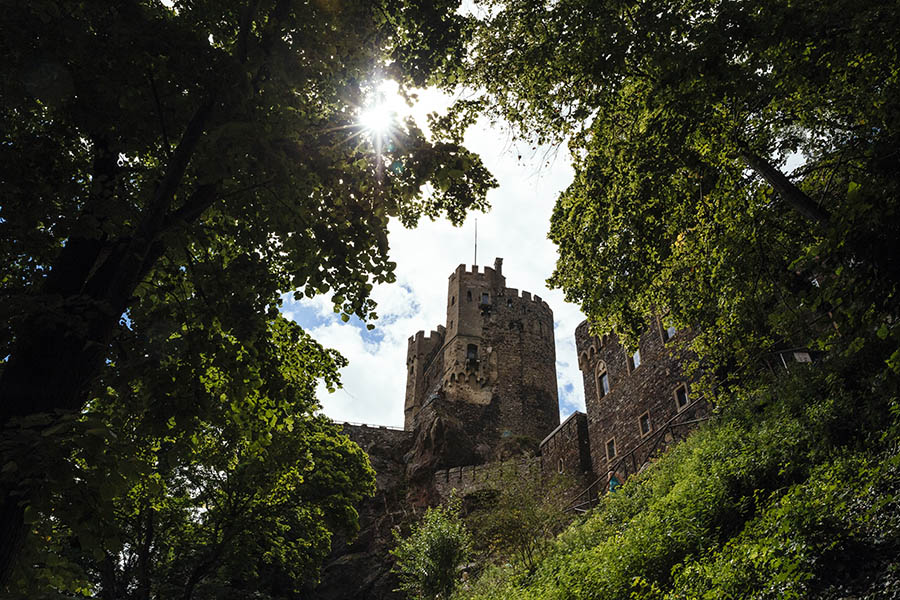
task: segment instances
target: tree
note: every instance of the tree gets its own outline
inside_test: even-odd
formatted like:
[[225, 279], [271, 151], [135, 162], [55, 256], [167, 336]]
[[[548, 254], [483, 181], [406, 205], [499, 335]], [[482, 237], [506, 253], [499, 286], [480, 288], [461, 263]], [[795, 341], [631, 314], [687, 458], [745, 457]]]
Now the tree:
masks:
[[544, 479], [539, 473], [523, 474], [512, 474], [502, 477], [487, 502], [470, 516], [469, 520], [479, 542], [490, 555], [503, 560], [514, 559], [531, 573], [540, 561], [547, 545], [571, 519], [571, 514], [566, 511], [570, 498], [567, 493], [574, 488], [570, 477], [557, 476]]
[[[412, 121], [399, 124], [377, 154], [355, 121], [380, 76], [393, 78], [404, 88], [444, 82], [461, 56], [467, 21], [455, 13], [456, 3], [407, 0], [348, 2], [277, 0], [176, 1], [134, 0], [118, 3], [77, 3], [43, 0], [6, 6], [0, 15], [3, 55], [0, 160], [4, 199], [0, 212], [0, 276], [3, 312], [0, 324], [0, 422], [8, 448], [41, 422], [49, 448], [57, 437], [39, 415], [80, 412], [105, 389], [103, 375], [113, 367], [113, 352], [150, 330], [157, 341], [173, 336], [207, 361], [221, 343], [248, 347], [247, 364], [287, 290], [305, 296], [328, 292], [344, 317], [375, 318], [371, 284], [393, 280], [385, 228], [391, 215], [412, 226], [419, 217], [445, 214], [458, 223], [467, 209], [484, 207], [486, 190], [495, 183], [478, 160], [451, 134], [430, 141]], [[0, 514], [0, 581], [18, 549], [23, 512], [33, 489], [4, 489]], [[170, 387], [203, 387], [197, 365], [188, 361]], [[132, 356], [127, 363], [135, 372], [152, 369], [161, 349], [138, 344], [145, 360]], [[238, 394], [232, 418], [241, 418], [253, 399]], [[154, 416], [164, 423], [184, 408], [174, 402]], [[435, 182], [433, 194], [422, 193], [427, 182]]]
[[472, 542], [471, 537], [459, 515], [459, 500], [453, 500], [449, 505], [428, 508], [421, 522], [414, 526], [408, 537], [404, 538], [395, 531], [396, 548], [390, 551], [397, 561], [394, 570], [400, 577], [400, 588], [413, 598], [422, 599], [449, 599], [456, 585], [460, 567], [465, 564], [471, 553]]
[[[734, 2], [534, 2], [530, 0], [489, 1], [464, 75], [472, 86], [485, 90], [480, 104], [537, 142], [568, 141], [576, 172], [574, 182], [558, 199], [549, 235], [561, 249], [551, 284], [565, 289], [567, 299], [580, 303], [598, 331], [617, 330], [633, 341], [644, 327], [647, 315], [666, 309], [674, 324], [698, 329], [693, 347], [709, 365], [726, 366], [731, 373], [776, 342], [828, 346], [836, 330], [855, 326], [876, 314], [895, 316], [899, 266], [891, 247], [900, 232], [896, 151], [900, 128], [898, 100], [900, 53], [893, 37], [900, 14], [882, 2], [805, 2], [760, 6]], [[791, 156], [803, 164], [789, 173], [785, 162]]]
[[[166, 382], [193, 357], [172, 343], [160, 365], [154, 371], [123, 369], [122, 378], [109, 378], [106, 393], [90, 402], [85, 413], [53, 422], [56, 452], [42, 448], [42, 430], [33, 431], [31, 440], [21, 436], [7, 454], [4, 476], [39, 487], [26, 513], [30, 531], [11, 589], [12, 597], [55, 597], [59, 594], [96, 593], [99, 598], [215, 598], [240, 594], [279, 598], [317, 577], [319, 564], [330, 551], [332, 532], [355, 533], [358, 521], [354, 505], [374, 490], [374, 474], [363, 451], [326, 418], [312, 414], [318, 407], [314, 395], [318, 376], [335, 383], [339, 361], [304, 334], [297, 325], [279, 317], [270, 323], [267, 343], [257, 342], [258, 357], [245, 370], [237, 360], [228, 369], [227, 347], [204, 366], [201, 388], [167, 388]], [[189, 405], [162, 422], [158, 413], [169, 414], [171, 400]], [[206, 405], [202, 412], [191, 405]], [[241, 346], [238, 355], [251, 349]]]

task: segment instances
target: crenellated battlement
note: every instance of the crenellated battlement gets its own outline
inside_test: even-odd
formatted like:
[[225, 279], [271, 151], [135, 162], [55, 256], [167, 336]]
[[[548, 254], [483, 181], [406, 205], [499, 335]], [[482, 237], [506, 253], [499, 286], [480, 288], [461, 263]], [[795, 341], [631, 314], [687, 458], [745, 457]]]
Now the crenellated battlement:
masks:
[[502, 272], [502, 258], [496, 258], [493, 267], [485, 266], [460, 264], [449, 277], [450, 284], [464, 280], [470, 283], [478, 282], [489, 288], [502, 288], [505, 284], [505, 279]]
[[482, 489], [498, 486], [512, 477], [537, 477], [541, 472], [541, 456], [524, 456], [505, 461], [455, 467], [436, 471], [433, 478], [434, 486], [442, 498], [448, 498], [453, 488], [464, 495]]
[[408, 338], [409, 345], [424, 344], [427, 342], [442, 341], [447, 328], [442, 325], [437, 325], [435, 330], [431, 330], [426, 337], [424, 330], [419, 330], [415, 335]]
[[525, 290], [519, 290], [515, 288], [502, 288], [498, 293], [498, 297], [509, 299], [515, 299], [536, 304], [547, 310], [552, 312], [547, 302], [537, 295]]

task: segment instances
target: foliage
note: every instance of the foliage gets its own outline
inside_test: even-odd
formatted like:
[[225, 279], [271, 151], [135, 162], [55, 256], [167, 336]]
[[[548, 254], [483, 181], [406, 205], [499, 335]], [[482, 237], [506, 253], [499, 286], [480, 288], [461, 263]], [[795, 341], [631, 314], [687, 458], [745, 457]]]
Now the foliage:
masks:
[[459, 577], [459, 571], [469, 558], [472, 550], [472, 538], [459, 514], [460, 507], [458, 499], [453, 499], [448, 505], [429, 508], [420, 523], [414, 525], [409, 535], [404, 538], [395, 530], [396, 548], [391, 551], [396, 560], [394, 570], [400, 577], [400, 588], [413, 598], [449, 600]]
[[[217, 598], [246, 589], [261, 597], [283, 597], [317, 575], [319, 563], [330, 551], [332, 532], [354, 533], [357, 527], [355, 503], [374, 490], [374, 474], [362, 449], [342, 435], [328, 419], [312, 414], [318, 407], [314, 395], [318, 376], [335, 382], [337, 361], [291, 322], [279, 317], [269, 323], [268, 336], [257, 340], [255, 360], [237, 359], [226, 368], [228, 346], [205, 364], [200, 387], [177, 386], [173, 374], [192, 365], [176, 340], [163, 341], [164, 354], [155, 370], [129, 369], [127, 359], [122, 365], [122, 375], [79, 416], [69, 416], [23, 432], [7, 447], [4, 475], [39, 490], [25, 515], [30, 532], [9, 597], [57, 597], [60, 593], [95, 595], [105, 598]], [[168, 404], [183, 405], [166, 422], [160, 418], [172, 409]], [[53, 452], [43, 447], [51, 434], [57, 441]], [[250, 406], [236, 413], [240, 397]], [[236, 354], [245, 354], [252, 349], [244, 346]]]
[[116, 498], [139, 483], [142, 473], [125, 467], [133, 453], [124, 452], [120, 462], [100, 455], [108, 431], [141, 425], [140, 435], [128, 438], [134, 445], [226, 431], [253, 456], [314, 410], [309, 397], [292, 398], [291, 381], [321, 371], [314, 344], [288, 352], [271, 341], [284, 327], [275, 324], [282, 293], [328, 294], [343, 317], [377, 318], [369, 293], [375, 283], [393, 281], [394, 264], [388, 258], [387, 224], [391, 216], [412, 227], [420, 217], [444, 215], [458, 224], [468, 209], [484, 209], [486, 191], [495, 183], [478, 158], [461, 146], [459, 131], [430, 140], [412, 120], [396, 124], [382, 145], [363, 132], [357, 118], [383, 76], [392, 78], [407, 92], [414, 86], [447, 84], [462, 53], [469, 26], [453, 1], [139, 0], [109, 3], [40, 0], [6, 6], [0, 15], [2, 61], [0, 83], [0, 178], [5, 192], [0, 214], [0, 426], [5, 428], [3, 446], [19, 457], [33, 452], [35, 464], [52, 464], [51, 475], [78, 457], [97, 472], [86, 479], [48, 478], [66, 489], [47, 489], [40, 478], [9, 478], [0, 496], [0, 583], [6, 578], [26, 504], [70, 492], [84, 485], [106, 487], [124, 477]]
[[545, 479], [538, 473], [510, 474], [499, 477], [496, 487], [485, 500], [467, 519], [470, 528], [474, 533], [478, 546], [484, 549], [486, 557], [498, 561], [512, 560], [518, 563], [527, 571], [533, 571], [550, 542], [572, 518], [566, 511], [569, 498], [565, 493], [573, 488], [572, 479], [561, 475]]
[[707, 366], [736, 377], [749, 361], [773, 344], [829, 346], [836, 328], [810, 325], [833, 321], [839, 331], [895, 312], [899, 267], [892, 247], [900, 234], [896, 199], [900, 188], [896, 149], [900, 132], [900, 47], [890, 32], [898, 28], [900, 12], [881, 2], [812, 1], [760, 5], [705, 0], [671, 3], [647, 2], [487, 0], [466, 73], [468, 83], [484, 92], [482, 102], [493, 115], [509, 119], [521, 134], [538, 142], [568, 140], [576, 177], [557, 202], [549, 233], [561, 252], [551, 284], [564, 289], [567, 299], [580, 303], [599, 334], [616, 329], [633, 342], [649, 314], [666, 309], [674, 325], [697, 330], [693, 346]]
[[[550, 282], [583, 307], [597, 335], [614, 330], [633, 343], [649, 315], [663, 313], [676, 328], [692, 328], [691, 349], [721, 412], [715, 421], [602, 502], [599, 509], [560, 536], [531, 579], [524, 580], [513, 570], [491, 571], [492, 590], [475, 585], [470, 598], [807, 598], [867, 595], [886, 598], [897, 577], [897, 411], [900, 340], [896, 240], [900, 238], [898, 143], [900, 139], [900, 46], [890, 33], [900, 24], [897, 7], [866, 0], [759, 4], [697, 0], [678, 3], [647, 2], [486, 0], [464, 77], [483, 93], [478, 104], [460, 105], [460, 114], [479, 109], [509, 120], [520, 135], [539, 143], [568, 141], [576, 177], [557, 202], [549, 231], [561, 254]], [[770, 351], [798, 347], [815, 349], [819, 362], [776, 375], [766, 368]]]
[[874, 341], [851, 358], [837, 358], [775, 377], [761, 378], [729, 402], [718, 417], [615, 492], [605, 496], [593, 512], [559, 536], [530, 579], [511, 567], [489, 570], [490, 586], [477, 582], [458, 598], [523, 599], [688, 598], [823, 598], [854, 596], [889, 598], [898, 573], [897, 553], [900, 543], [897, 499], [900, 488], [900, 440], [897, 436], [897, 401], [900, 381], [872, 359], [887, 352]]

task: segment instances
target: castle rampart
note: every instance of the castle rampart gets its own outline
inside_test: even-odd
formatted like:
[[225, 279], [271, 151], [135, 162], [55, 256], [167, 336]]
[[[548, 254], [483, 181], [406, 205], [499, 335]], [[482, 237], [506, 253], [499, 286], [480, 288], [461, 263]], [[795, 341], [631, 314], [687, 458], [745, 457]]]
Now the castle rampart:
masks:
[[594, 481], [590, 442], [588, 434], [588, 416], [584, 413], [575, 411], [541, 442], [540, 450], [545, 472], [552, 473], [565, 474], [571, 476], [574, 480], [579, 490]]
[[482, 464], [461, 466], [435, 471], [433, 483], [435, 489], [442, 500], [449, 498], [454, 489], [463, 496], [479, 490], [495, 488], [512, 477], [538, 477], [541, 473], [541, 456], [524, 456], [504, 461], [498, 461]]

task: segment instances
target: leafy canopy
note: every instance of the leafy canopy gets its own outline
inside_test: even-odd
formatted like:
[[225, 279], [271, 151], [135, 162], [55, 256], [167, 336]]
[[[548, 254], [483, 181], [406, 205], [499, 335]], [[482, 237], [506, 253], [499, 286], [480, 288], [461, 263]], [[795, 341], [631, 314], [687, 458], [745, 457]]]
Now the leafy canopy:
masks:
[[[324, 452], [317, 477], [331, 477], [334, 519], [319, 519], [315, 510], [281, 517], [278, 507], [259, 528], [245, 511], [222, 520], [247, 535], [275, 536], [277, 528], [290, 529], [290, 543], [254, 541], [268, 561], [308, 576], [332, 525], [352, 526], [352, 514], [342, 507], [368, 488], [368, 473], [352, 448], [316, 419], [311, 380], [323, 376], [332, 388], [339, 357], [323, 350], [277, 316], [282, 294], [328, 294], [343, 317], [375, 318], [372, 284], [394, 280], [386, 232], [390, 217], [412, 227], [418, 218], [445, 215], [458, 224], [468, 209], [484, 209], [486, 191], [496, 184], [479, 159], [460, 145], [460, 131], [429, 138], [412, 120], [395, 124], [390, 142], [377, 150], [356, 121], [380, 78], [393, 78], [406, 92], [417, 86], [446, 84], [461, 58], [469, 26], [454, 2], [290, 0], [129, 0], [115, 3], [39, 1], [7, 5], [1, 13], [0, 176], [4, 191], [0, 215], [0, 419], [6, 475], [0, 497], [0, 583], [19, 548], [23, 520], [57, 531], [47, 542], [63, 554], [74, 539], [74, 563], [93, 584], [110, 575], [97, 553], [109, 553], [114, 581], [99, 584], [111, 595], [137, 577], [126, 553], [140, 556], [137, 572], [158, 559], [157, 565], [221, 564], [225, 557], [203, 558], [215, 538], [201, 515], [208, 500], [246, 493], [256, 514], [315, 486], [306, 469]], [[137, 510], [141, 519], [158, 512], [184, 524], [183, 539], [161, 525], [150, 555], [134, 546], [124, 520]], [[288, 469], [290, 447], [297, 451], [297, 472]], [[146, 591], [164, 583], [143, 581], [136, 589]], [[212, 490], [201, 501], [194, 485]], [[24, 473], [29, 462], [48, 470]], [[288, 567], [306, 543], [305, 558]], [[171, 543], [169, 555], [151, 555]]]
[[713, 364], [739, 363], [776, 342], [802, 344], [821, 333], [824, 346], [830, 332], [803, 327], [811, 320], [832, 319], [840, 329], [895, 300], [898, 266], [892, 246], [898, 237], [896, 148], [900, 131], [900, 50], [896, 40], [899, 12], [881, 2], [799, 2], [758, 5], [712, 0], [681, 2], [535, 2], [531, 0], [487, 0], [465, 73], [469, 84], [484, 91], [480, 107], [513, 123], [521, 135], [543, 142], [568, 141], [576, 172], [574, 181], [558, 200], [549, 231], [561, 254], [550, 283], [565, 290], [567, 299], [580, 303], [599, 333], [615, 329], [634, 341], [648, 314], [668, 310], [674, 325], [696, 327], [695, 349]]

